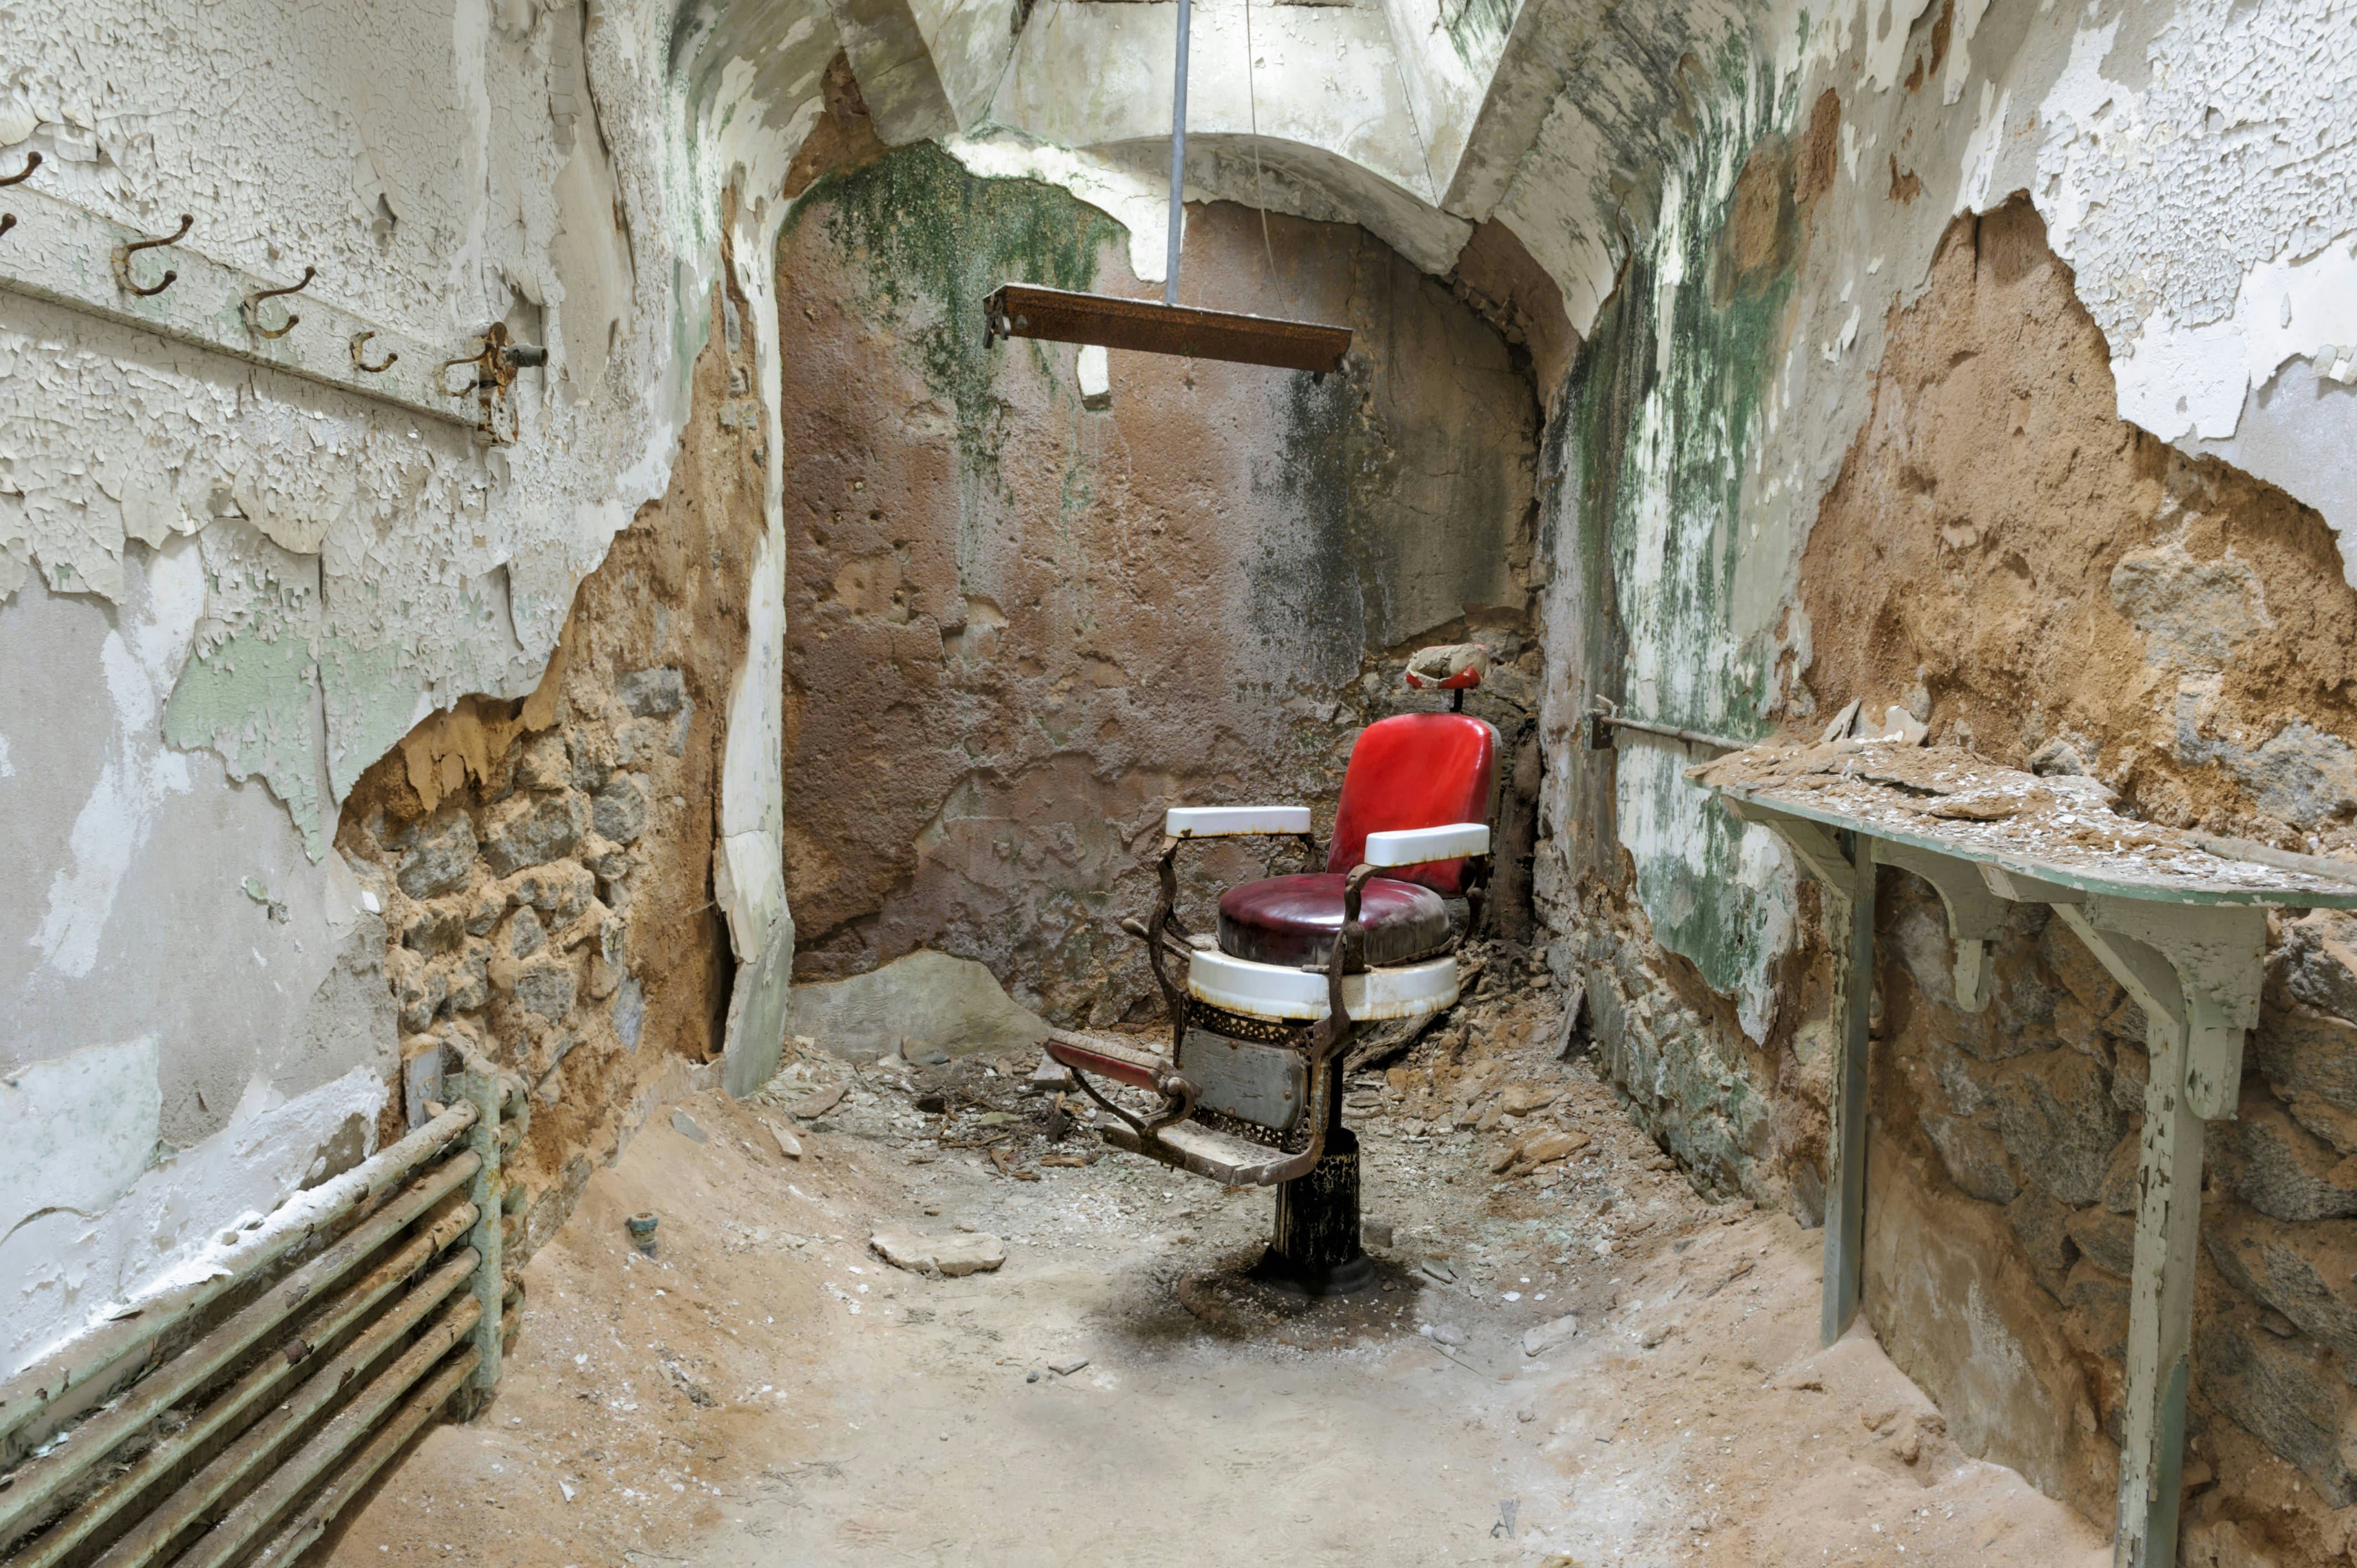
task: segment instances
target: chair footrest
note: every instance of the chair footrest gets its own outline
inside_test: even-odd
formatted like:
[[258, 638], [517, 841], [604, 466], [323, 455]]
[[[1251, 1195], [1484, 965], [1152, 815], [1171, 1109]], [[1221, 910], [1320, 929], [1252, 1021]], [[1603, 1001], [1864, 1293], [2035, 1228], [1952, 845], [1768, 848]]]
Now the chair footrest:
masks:
[[1316, 1150], [1292, 1154], [1186, 1121], [1162, 1129], [1150, 1146], [1128, 1125], [1116, 1121], [1099, 1124], [1106, 1142], [1127, 1152], [1142, 1154], [1230, 1186], [1271, 1186], [1306, 1175], [1317, 1161]]
[[1138, 1089], [1156, 1090], [1160, 1076], [1173, 1066], [1168, 1056], [1104, 1036], [1051, 1028], [1044, 1047], [1050, 1058], [1069, 1068], [1105, 1077]]

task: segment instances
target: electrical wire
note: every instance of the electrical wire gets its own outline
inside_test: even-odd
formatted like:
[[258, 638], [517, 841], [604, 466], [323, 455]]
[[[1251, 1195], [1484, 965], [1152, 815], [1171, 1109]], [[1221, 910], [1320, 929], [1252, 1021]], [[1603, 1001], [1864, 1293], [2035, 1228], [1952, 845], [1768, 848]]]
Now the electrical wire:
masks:
[[1255, 60], [1252, 27], [1252, 0], [1244, 0], [1244, 32], [1247, 49], [1247, 91], [1255, 179], [1255, 194], [1269, 274], [1281, 308], [1288, 317], [1296, 314], [1275, 261], [1270, 233], [1257, 119]]
[[1440, 201], [1440, 194], [1429, 157], [1429, 154], [1415, 114], [1411, 89], [1405, 75], [1401, 51], [1396, 48], [1397, 35], [1394, 30], [1394, 69], [1403, 87], [1403, 106], [1407, 115], [1426, 176], [1429, 203], [1437, 209]]

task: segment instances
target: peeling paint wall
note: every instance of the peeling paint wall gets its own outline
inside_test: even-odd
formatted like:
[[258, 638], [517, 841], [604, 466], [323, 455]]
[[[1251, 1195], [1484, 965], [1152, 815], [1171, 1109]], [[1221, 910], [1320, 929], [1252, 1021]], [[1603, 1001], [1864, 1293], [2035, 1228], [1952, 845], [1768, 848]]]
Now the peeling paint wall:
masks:
[[[1659, 48], [1653, 133], [1632, 134], [1600, 48], [1556, 56], [1598, 90], [1556, 100], [1494, 209], [1554, 277], [1585, 347], [1554, 403], [1541, 464], [1547, 764], [1536, 886], [1559, 978], [1586, 985], [1596, 1049], [1638, 1115], [1706, 1187], [1817, 1213], [1833, 994], [1819, 900], [1771, 838], [1726, 820], [1681, 778], [1683, 748], [1635, 736], [1591, 753], [1579, 718], [1592, 703], [1739, 739], [1810, 727], [1850, 696], [1911, 706], [1954, 739], [2018, 764], [2060, 740], [2148, 814], [2316, 850], [2346, 843], [2352, 738], [2338, 677], [2349, 565], [2342, 340], [2357, 212], [2345, 177], [2352, 16], [2343, 5], [2038, 6], [1939, 1], [1664, 22], [1620, 47]], [[2076, 1240], [1992, 1218], [1912, 1126], [1908, 1093], [1877, 1077], [1876, 1127], [1894, 1146], [1875, 1166], [1868, 1310], [1903, 1365], [1969, 1418], [1957, 1431], [2101, 1518], [2108, 1513], [2104, 1348], [2058, 1333]], [[2233, 1520], [2294, 1563], [2341, 1551], [2337, 1463], [2276, 1404], [2287, 1356], [2326, 1357], [2298, 1328], [2287, 1350], [2236, 1337], [2287, 1288], [2249, 1271], [2206, 1304], [2204, 1455], [2214, 1478], [2190, 1535]], [[1490, 99], [1547, 34], [1529, 16], [1513, 27]], [[1999, 1326], [2023, 1377], [1986, 1383]], [[2061, 985], [2050, 965], [2022, 982], [2049, 1008]], [[2059, 279], [2053, 298], [2020, 294], [2029, 275]], [[2005, 285], [1965, 284], [1975, 254]]]
[[[540, 684], [582, 583], [638, 510], [667, 489], [730, 228], [765, 253], [786, 167], [818, 108], [821, 72], [840, 44], [818, 5], [737, 6], [731, 20], [664, 5], [473, 0], [402, 6], [70, 5], [15, 1], [0, 9], [0, 168], [43, 156], [27, 191], [148, 233], [193, 219], [183, 252], [284, 281], [317, 269], [305, 295], [457, 357], [491, 322], [549, 355], [515, 380], [511, 446], [472, 439], [463, 421], [425, 417], [0, 285], [0, 836], [6, 843], [0, 981], [0, 1067], [67, 1100], [19, 1112], [38, 1121], [94, 1092], [155, 1108], [136, 1174], [71, 1217], [12, 1218], [0, 1359], [12, 1366], [161, 1271], [244, 1208], [271, 1208], [327, 1158], [348, 1163], [371, 1148], [398, 1055], [397, 1002], [385, 975], [386, 906], [329, 842], [362, 773], [425, 721], [464, 702], [520, 700]], [[781, 1013], [791, 926], [784, 911], [778, 744], [782, 564], [774, 448], [760, 440], [746, 653], [730, 675], [717, 836], [732, 866], [722, 897], [742, 984], [723, 1021], [754, 1042]], [[731, 309], [750, 395], [776, 406], [774, 312]], [[99, 274], [89, 299], [119, 309], [113, 279]], [[286, 1124], [285, 1152], [249, 1130]]]

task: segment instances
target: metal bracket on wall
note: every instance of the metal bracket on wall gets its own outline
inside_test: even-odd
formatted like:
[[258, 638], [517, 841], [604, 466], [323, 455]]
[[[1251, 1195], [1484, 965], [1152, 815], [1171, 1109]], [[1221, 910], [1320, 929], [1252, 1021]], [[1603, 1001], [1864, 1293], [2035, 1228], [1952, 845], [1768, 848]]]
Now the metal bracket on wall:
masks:
[[[361, 317], [322, 297], [307, 295], [299, 324], [262, 321], [248, 301], [288, 293], [282, 284], [211, 260], [178, 240], [165, 241], [123, 226], [29, 186], [18, 185], [9, 192], [8, 205], [16, 220], [0, 245], [0, 288], [326, 386], [445, 424], [470, 426], [476, 420], [442, 390], [434, 371], [448, 351]], [[157, 253], [138, 259], [143, 272], [173, 274], [170, 285], [152, 290], [127, 282], [117, 257], [129, 260], [140, 246]], [[376, 364], [364, 364], [350, 348], [355, 338], [366, 338]]]
[[1738, 819], [1775, 828], [1807, 872], [1850, 898], [1849, 962], [1843, 980], [1851, 1025], [1836, 1070], [1830, 1117], [1824, 1333], [1831, 1339], [1860, 1296], [1862, 1253], [1846, 1225], [1861, 1179], [1866, 1132], [1861, 1098], [1865, 1042], [1857, 976], [1874, 964], [1869, 868], [1883, 860], [1924, 876], [1941, 893], [1955, 942], [1958, 1002], [1969, 1007], [1986, 1004], [1987, 944], [2005, 928], [2007, 904], [2041, 904], [2083, 942], [2145, 1013], [2149, 1065], [2142, 1121], [2115, 1549], [2115, 1568], [2166, 1568], [2176, 1562], [2200, 1223], [2204, 1122], [2235, 1114], [2245, 1033], [2258, 1022], [2268, 909], [2357, 907], [2357, 888], [2344, 865], [2271, 852], [2262, 860], [2218, 840], [2186, 849], [2235, 854], [2223, 875], [2179, 861], [2158, 865], [2130, 857], [2092, 868], [1986, 829], [1893, 813], [1874, 800], [1840, 804], [1720, 785], [1720, 800]]
[[1877, 851], [1877, 860], [1903, 868], [1930, 883], [1941, 897], [1954, 950], [1953, 982], [1958, 1007], [1976, 1014], [1986, 1009], [1992, 941], [2004, 930], [2007, 917], [2006, 902], [1991, 891], [1972, 863], [1892, 841], [1883, 843]]

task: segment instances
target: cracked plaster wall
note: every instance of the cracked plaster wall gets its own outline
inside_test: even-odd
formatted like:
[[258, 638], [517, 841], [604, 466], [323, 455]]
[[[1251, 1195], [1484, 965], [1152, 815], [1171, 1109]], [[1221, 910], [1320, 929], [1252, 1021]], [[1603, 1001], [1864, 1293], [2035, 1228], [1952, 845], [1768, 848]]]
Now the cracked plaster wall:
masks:
[[[497, 0], [286, 8], [269, 0], [201, 5], [14, 0], [0, 7], [0, 165], [41, 152], [40, 191], [148, 232], [191, 213], [190, 250], [273, 278], [318, 267], [311, 293], [456, 354], [491, 320], [550, 351], [515, 387], [517, 441], [493, 450], [459, 429], [0, 289], [0, 799], [9, 897], [0, 935], [0, 1060], [20, 1118], [69, 1118], [108, 1098], [153, 1118], [114, 1129], [140, 1169], [82, 1211], [10, 1224], [7, 1299], [0, 1302], [0, 1365], [15, 1366], [201, 1250], [204, 1231], [372, 1148], [397, 1045], [382, 907], [328, 842], [357, 777], [421, 721], [470, 695], [517, 699], [538, 685], [580, 584], [641, 504], [663, 495], [688, 408], [688, 371], [705, 340], [726, 227], [763, 254], [784, 204], [727, 194], [776, 190], [819, 104], [820, 73], [840, 44], [817, 5], [684, 6]], [[729, 866], [723, 908], [740, 962], [727, 1024], [753, 1047], [781, 1015], [792, 926], [784, 912], [778, 757], [782, 557], [774, 451], [764, 446], [747, 652], [730, 692], [716, 840]], [[750, 380], [771, 408], [779, 393], [773, 310], [747, 310]], [[753, 267], [739, 295], [768, 299], [767, 269]]]
[[[2054, 660], [2013, 646], [1987, 597], [1943, 598], [1945, 559], [2018, 526], [2048, 532], [2035, 504], [2132, 518], [2117, 565], [2086, 602], [2145, 650], [2100, 698], [2117, 720], [2075, 732], [2153, 814], [2315, 847], [2343, 842], [2348, 746], [2333, 632], [2349, 566], [2346, 424], [2357, 391], [2339, 383], [2357, 216], [2343, 176], [2356, 14], [2344, 5], [1933, 5], [1761, 14], [1651, 74], [1679, 90], [1649, 143], [1581, 121], [1614, 96], [1558, 100], [1496, 211], [1555, 276], [1586, 349], [1555, 401], [1541, 464], [1549, 659], [1538, 892], [1560, 978], [1585, 986], [1596, 1046], [1637, 1114], [1706, 1186], [1816, 1212], [1832, 989], [1819, 901], [1772, 837], [1729, 822], [1680, 778], [1681, 749], [1638, 738], [1590, 754], [1578, 717], [1599, 696], [1638, 715], [1746, 739], [1808, 722], [1848, 696], [1926, 703], [1942, 725], [1989, 691], [1974, 742], [2018, 762], [2057, 733], [2101, 646], [2058, 631]], [[1910, 1154], [1875, 1167], [1889, 1193], [1877, 1268], [1890, 1296], [1868, 1301], [1902, 1365], [1979, 1413], [1975, 1443], [2103, 1516], [2102, 1441], [2070, 1425], [2075, 1348], [2052, 1340], [2050, 1287], [2023, 1283], [2017, 1233], [1964, 1213], [1948, 1178]], [[2093, 364], [2063, 357], [2061, 317], [2014, 324], [1943, 392], [1891, 359], [1892, 336], [1926, 293], [1958, 214], [1996, 213], [2011, 199], [2040, 223], [2093, 344]], [[2287, 1356], [2211, 1341], [2222, 1401], [2214, 1512], [2220, 1521], [2287, 1506], [2269, 1549], [2319, 1562], [2346, 1541], [2337, 1513], [2267, 1477], [2274, 1452], [2320, 1476], [2314, 1441], [2249, 1397]], [[2002, 695], [1966, 661], [1900, 669], [1896, 651], [1928, 634], [1985, 648], [2009, 682]], [[1884, 449], [1890, 480], [1849, 507], [1842, 553], [1815, 553], [1850, 467]], [[2096, 392], [2092, 421], [2000, 388], [2068, 370]], [[1972, 1383], [2000, 1318], [2036, 1377], [2001, 1391]], [[1998, 453], [2021, 426], [2055, 454], [2050, 463]], [[1939, 1259], [1904, 1239], [1928, 1227], [1952, 1238]], [[2067, 591], [2031, 572], [2029, 603]]]

